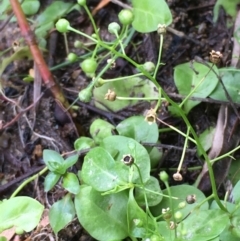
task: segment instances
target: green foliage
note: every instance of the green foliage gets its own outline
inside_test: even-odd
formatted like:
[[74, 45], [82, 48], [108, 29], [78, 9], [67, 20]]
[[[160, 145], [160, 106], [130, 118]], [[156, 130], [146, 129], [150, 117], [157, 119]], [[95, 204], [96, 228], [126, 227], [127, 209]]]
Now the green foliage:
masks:
[[[216, 87], [218, 83], [218, 79], [214, 72], [204, 65], [199, 63], [194, 62], [191, 67], [190, 63], [181, 64], [175, 67], [174, 74], [174, 81], [178, 90], [181, 95], [192, 97], [190, 96], [204, 98], [210, 95]], [[186, 113], [189, 113], [190, 110], [201, 102], [199, 101], [187, 100], [187, 98], [183, 106]], [[218, 70], [216, 66], [213, 66], [214, 71], [218, 74]], [[194, 71], [191, 69], [194, 68]]]
[[127, 185], [128, 181], [128, 176], [129, 168], [124, 166], [123, 162], [116, 162], [112, 157], [106, 150], [101, 147], [97, 147], [93, 149], [85, 156], [81, 174], [82, 179], [84, 183], [90, 185], [96, 190], [100, 192], [107, 191], [115, 188], [118, 186], [122, 186]]
[[33, 15], [37, 13], [40, 7], [40, 2], [37, 0], [25, 0], [22, 4], [21, 6], [23, 10], [24, 14], [29, 15]]
[[119, 20], [121, 24], [126, 25], [128, 25], [132, 23], [134, 18], [133, 12], [131, 10], [127, 9], [123, 9], [123, 11], [122, 9], [118, 15]]
[[118, 131], [119, 135], [121, 135], [132, 138], [139, 142], [143, 142], [156, 143], [158, 140], [159, 135], [158, 131], [158, 127], [156, 123], [151, 124], [150, 126], [145, 120], [143, 116], [133, 116], [126, 119], [121, 122], [116, 126], [116, 130]]
[[85, 150], [89, 148], [91, 148], [95, 146], [95, 144], [94, 140], [88, 137], [81, 137], [77, 139], [74, 143], [74, 149], [78, 151]]
[[103, 195], [95, 190], [90, 186], [82, 186], [82, 187], [79, 193], [75, 198], [75, 206], [78, 219], [84, 228], [96, 239], [101, 241], [120, 240], [124, 239], [128, 236], [127, 221], [127, 214], [126, 212], [127, 208], [128, 196], [126, 191], [121, 192], [107, 195]]
[[70, 222], [72, 221], [76, 214], [74, 205], [70, 194], [68, 194], [60, 200], [54, 203], [50, 209], [49, 214], [49, 218], [51, 226], [55, 234], [56, 234], [62, 229]]
[[[130, 181], [136, 182], [140, 184], [142, 180], [143, 184], [144, 183], [150, 178], [150, 159], [148, 153], [144, 147], [136, 141], [130, 138], [129, 138], [122, 136], [111, 136], [106, 138], [102, 140], [101, 146], [107, 150], [110, 153], [114, 152], [114, 157], [117, 162], [120, 162], [123, 158], [123, 156], [129, 154], [133, 156], [134, 160], [134, 164], [131, 169], [128, 168], [127, 171], [132, 176]], [[138, 166], [139, 170], [138, 170], [136, 166]], [[132, 174], [130, 173], [133, 172]]]
[[[178, 230], [177, 228], [178, 236], [177, 241], [182, 241], [186, 240], [193, 241], [202, 241], [204, 240], [209, 241], [219, 236], [226, 226], [229, 221], [227, 213], [221, 210], [195, 210], [190, 216], [180, 223]], [[166, 229], [164, 222], [159, 222], [159, 229], [163, 231], [163, 235], [166, 240], [174, 240], [170, 238], [174, 235], [174, 230], [170, 231]]]
[[[162, 209], [164, 208], [165, 209], [169, 207], [169, 208], [174, 209], [174, 211], [180, 210], [182, 213], [184, 218], [196, 207], [202, 202], [205, 198], [204, 194], [201, 191], [194, 187], [189, 185], [181, 184], [183, 185], [174, 186], [170, 187], [170, 189], [172, 197], [177, 197], [177, 199], [172, 199], [172, 203], [173, 207], [171, 207], [171, 203], [169, 198], [165, 197], [163, 197], [162, 201], [157, 205], [155, 207], [151, 207], [151, 210], [155, 217], [161, 214], [162, 214]], [[184, 201], [186, 201], [186, 197], [189, 195], [193, 195], [192, 194], [196, 195], [196, 199], [197, 201], [195, 203], [191, 204], [186, 203], [186, 204], [183, 208], [179, 208], [179, 204]], [[205, 202], [202, 206], [201, 204], [200, 210], [207, 210], [208, 208], [208, 203]], [[166, 188], [164, 191], [163, 189], [163, 194], [168, 194], [168, 190]]]
[[45, 36], [45, 33], [47, 33], [47, 31], [54, 27], [54, 22], [67, 13], [73, 6], [73, 4], [62, 1], [53, 1], [52, 4], [51, 4], [39, 15], [38, 16], [36, 20], [36, 23], [38, 27], [35, 33], [36, 33], [37, 36]]
[[132, 24], [135, 29], [139, 32], [145, 33], [155, 31], [157, 30], [159, 24], [161, 24], [170, 25], [172, 21], [172, 16], [168, 6], [165, 0], [147, 0], [149, 1], [141, 0], [132, 0], [134, 19], [133, 23]]
[[24, 232], [29, 232], [33, 230], [38, 224], [40, 220], [44, 208], [42, 204], [41, 204], [37, 201], [31, 198], [27, 197], [15, 197], [8, 200], [3, 200], [0, 204], [0, 233], [5, 230], [14, 227], [26, 231]]
[[[239, 84], [240, 73], [237, 71], [225, 69], [219, 69], [219, 73], [222, 79], [223, 83], [229, 94], [233, 102], [238, 103], [240, 103], [240, 82]], [[209, 97], [216, 100], [227, 101], [229, 101], [228, 100], [221, 84], [222, 83], [218, 83], [217, 87], [215, 89], [211, 94]]]
[[[177, 241], [228, 240], [234, 241], [239, 238], [240, 208], [239, 182], [235, 186], [233, 192], [234, 204], [225, 202], [226, 210], [214, 191], [210, 197], [216, 200], [209, 209], [208, 199], [196, 188], [187, 184], [170, 187], [168, 182], [169, 178], [166, 172], [160, 172], [160, 180], [164, 182], [166, 189], [162, 191], [158, 180], [151, 175], [151, 167], [159, 163], [161, 152], [155, 147], [144, 147], [143, 142], [154, 144], [158, 143], [159, 135], [159, 126], [155, 123], [149, 124], [143, 116], [133, 116], [124, 120], [115, 126], [104, 120], [96, 119], [90, 126], [90, 137], [81, 137], [75, 141], [74, 147], [77, 152], [83, 152], [88, 151], [84, 158], [82, 169], [78, 171], [78, 175], [69, 170], [78, 160], [78, 154], [64, 158], [57, 152], [50, 150], [44, 150], [43, 158], [49, 172], [45, 178], [44, 189], [47, 193], [59, 182], [67, 193], [64, 197], [53, 204], [49, 213], [50, 223], [55, 235], [68, 224], [76, 215], [84, 229], [97, 240], [111, 241], [125, 239], [158, 241], [162, 240]], [[71, 27], [69, 22], [62, 19], [57, 23], [60, 32], [73, 31], [88, 39], [95, 48], [84, 57], [78, 56], [70, 56], [73, 61], [81, 60], [81, 66], [87, 77], [93, 79], [85, 90], [80, 91], [78, 96], [81, 101], [88, 102], [94, 97], [95, 106], [105, 110], [116, 112], [139, 103], [143, 99], [148, 101], [157, 100], [153, 112], [157, 116], [157, 109], [162, 105], [162, 101], [170, 103], [170, 108], [174, 109], [176, 113], [182, 116], [191, 134], [182, 133], [176, 127], [170, 126], [186, 138], [194, 137], [199, 156], [203, 154], [202, 149], [206, 151], [212, 146], [210, 141], [213, 130], [207, 130], [201, 134], [199, 140], [184, 113], [189, 113], [193, 107], [201, 102], [188, 99], [192, 97], [209, 97], [220, 100], [227, 100], [215, 73], [208, 67], [202, 64], [195, 63], [191, 66], [187, 63], [176, 66], [174, 74], [174, 80], [180, 94], [187, 97], [178, 105], [169, 98], [159, 85], [156, 76], [160, 64], [162, 45], [160, 45], [159, 57], [156, 66], [148, 62], [144, 64], [138, 63], [125, 54], [125, 48], [130, 41], [134, 31], [129, 31], [131, 20], [135, 30], [145, 33], [157, 30], [159, 25], [169, 25], [172, 21], [172, 16], [167, 4], [164, 0], [132, 0], [133, 11], [122, 12], [119, 16], [120, 20], [123, 25], [121, 31], [115, 23], [116, 28], [110, 31], [116, 35], [116, 40], [107, 43], [102, 40], [97, 27], [84, 0], [79, 2], [87, 13], [93, 25], [94, 33], [90, 36]], [[43, 210], [42, 205], [30, 198], [19, 197], [20, 199], [12, 198], [0, 203], [0, 231], [15, 226], [16, 232], [31, 231], [38, 223]], [[62, 1], [54, 1], [36, 20], [38, 38], [43, 38], [52, 27], [57, 19], [78, 6]], [[108, 69], [113, 68], [116, 58], [121, 58], [131, 63], [138, 72], [135, 76], [130, 76], [107, 80], [103, 79], [103, 75]], [[222, 75], [223, 81], [234, 101], [238, 102], [239, 85], [232, 84], [239, 78], [237, 72], [222, 70], [213, 65], [216, 73]], [[104, 49], [111, 58], [98, 74], [98, 67], [102, 57], [97, 52]], [[117, 95], [114, 101], [110, 102], [103, 97], [110, 90], [114, 90]], [[1, 74], [9, 62], [19, 57], [16, 55], [2, 62]], [[188, 199], [189, 195], [194, 198], [191, 204]], [[160, 43], [164, 40], [160, 34]], [[31, 222], [24, 222], [23, 217]], [[183, 154], [187, 151], [184, 146]]]
[[88, 58], [84, 60], [80, 65], [83, 71], [87, 74], [91, 74], [95, 73], [96, 70], [98, 65], [96, 61], [97, 60], [95, 60], [92, 58]]
[[113, 132], [115, 128], [114, 126], [106, 121], [99, 119], [95, 119], [97, 120], [94, 120], [90, 127], [90, 133], [92, 137], [96, 144], [98, 144], [105, 138], [113, 135]]
[[[65, 174], [68, 168], [72, 166], [76, 163], [78, 159], [78, 155], [75, 155], [71, 156], [64, 160], [60, 154], [52, 150], [44, 150], [43, 153], [43, 158], [46, 165], [50, 171], [48, 175], [46, 177], [44, 183], [44, 189], [46, 192], [52, 189], [57, 182], [58, 182], [61, 176]], [[65, 179], [65, 186], [66, 184], [69, 190], [68, 184], [69, 186], [69, 180]], [[70, 180], [76, 184], [76, 180], [73, 181], [72, 179]], [[74, 193], [76, 187], [77, 189], [77, 185], [74, 189]]]
[[240, 0], [217, 0], [217, 2], [216, 2], [214, 7], [213, 14], [214, 14], [213, 21], [216, 22], [218, 18], [220, 7], [223, 7], [227, 14], [231, 16], [232, 17], [236, 17], [237, 11], [237, 6], [240, 2]]
[[[109, 82], [98, 88], [94, 88], [93, 94], [95, 102], [95, 106], [101, 109], [108, 111], [110, 110], [114, 112], [120, 111], [122, 109], [128, 106], [130, 106], [136, 104], [140, 102], [141, 101], [137, 99], [135, 100], [128, 100], [129, 94], [130, 93], [134, 96], [144, 96], [149, 97], [153, 98], [151, 99], [158, 98], [158, 93], [155, 91], [156, 87], [152, 82], [147, 79], [143, 79], [136, 77], [132, 77], [134, 78], [129, 77], [128, 79], [119, 81]], [[108, 101], [109, 100], [104, 99], [105, 95], [109, 89], [116, 90], [116, 92], [117, 96], [126, 97], [126, 100], [116, 100], [112, 102]]]
[[[208, 151], [212, 145], [212, 143], [215, 131], [215, 128], [211, 127], [202, 132], [199, 136], [199, 140], [203, 147], [205, 151]], [[201, 157], [202, 153], [198, 146], [197, 149], [198, 147], [197, 153], [199, 157], [200, 155]]]

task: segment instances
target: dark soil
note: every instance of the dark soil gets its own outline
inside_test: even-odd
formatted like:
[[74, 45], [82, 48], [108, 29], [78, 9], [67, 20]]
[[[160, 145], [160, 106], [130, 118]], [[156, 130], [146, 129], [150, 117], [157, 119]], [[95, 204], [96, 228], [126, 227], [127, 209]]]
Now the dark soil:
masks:
[[[42, 149], [54, 149], [61, 153], [73, 151], [73, 144], [78, 135], [71, 119], [57, 104], [51, 96], [49, 91], [43, 86], [41, 90], [42, 95], [39, 105], [26, 111], [27, 107], [33, 103], [33, 92], [37, 85], [26, 83], [21, 79], [28, 73], [29, 67], [33, 68], [33, 61], [19, 60], [9, 65], [1, 78], [3, 90], [8, 99], [0, 97], [0, 125], [4, 127], [0, 131], [0, 199], [8, 198], [24, 179], [45, 167], [42, 158]], [[233, 28], [226, 28], [227, 17], [222, 9], [217, 23], [213, 23], [213, 9], [215, 1], [190, 1], [168, 0], [174, 19], [171, 27], [184, 33], [184, 37], [168, 32], [165, 37], [162, 62], [166, 64], [160, 68], [157, 79], [166, 92], [176, 101], [178, 101], [176, 88], [173, 79], [173, 68], [178, 64], [193, 60], [197, 55], [207, 61], [211, 50], [221, 51], [223, 55], [222, 66], [229, 66], [231, 59]], [[117, 113], [111, 113], [98, 110], [93, 103], [86, 104], [79, 101], [74, 104], [80, 107], [74, 118], [84, 129], [87, 136], [92, 121], [97, 118], [105, 119], [116, 124], [128, 116], [142, 114], [148, 104], [144, 103], [124, 109]], [[86, 86], [90, 80], [80, 71], [79, 64], [72, 64], [56, 69], [53, 73], [71, 103], [76, 99], [80, 90]], [[159, 43], [157, 33], [143, 34], [135, 33], [131, 43], [141, 43], [135, 47], [131, 44], [126, 49], [127, 54], [138, 62], [152, 61], [156, 62]], [[160, 162], [159, 168], [168, 168], [177, 167], [182, 151], [177, 147], [182, 147], [185, 139], [175, 133], [167, 133], [160, 136], [160, 140], [164, 147], [160, 147], [164, 152], [163, 158]], [[199, 134], [208, 127], [216, 124], [218, 110], [221, 105], [203, 102], [190, 113], [189, 120]], [[52, 68], [65, 61], [66, 54], [62, 35], [55, 32], [47, 36], [49, 54], [45, 54], [46, 60]], [[47, 202], [51, 204], [65, 193], [61, 188], [56, 189], [47, 196], [43, 193], [43, 176], [39, 180], [30, 184], [20, 193], [35, 198], [47, 206]], [[110, 22], [117, 21], [117, 14], [122, 8], [110, 2], [106, 7], [97, 12], [95, 18], [104, 39], [111, 38], [107, 32], [107, 27]], [[21, 38], [18, 27], [16, 23], [8, 23], [1, 31], [0, 50], [3, 51], [14, 44], [19, 42]], [[194, 183], [200, 171], [190, 172], [187, 168], [203, 164], [196, 155], [193, 147], [189, 146], [183, 169], [183, 182]], [[84, 231], [75, 220], [59, 234], [59, 240], [93, 240]], [[76, 12], [72, 12], [67, 17], [73, 26], [81, 28], [86, 33], [91, 34], [93, 30], [85, 14], [80, 15]], [[116, 69], [107, 71], [104, 77], [113, 78], [122, 75], [130, 75], [134, 73], [134, 68], [122, 59], [117, 61]], [[163, 116], [159, 112], [159, 117], [176, 126], [184, 132], [186, 131], [186, 126], [180, 119], [174, 118], [167, 114]], [[74, 39], [80, 38], [71, 33], [68, 36], [70, 50], [76, 51], [73, 46]], [[50, 229], [45, 228], [47, 234], [44, 240], [50, 240], [50, 236], [54, 237]], [[97, 5], [98, 1], [89, 1], [92, 10]], [[32, 238], [25, 236], [20, 240], [28, 240]], [[99, 66], [100, 71], [104, 63]], [[176, 184], [173, 180], [171, 184]], [[32, 235], [37, 235], [34, 231]], [[39, 239], [43, 240], [43, 236]]]

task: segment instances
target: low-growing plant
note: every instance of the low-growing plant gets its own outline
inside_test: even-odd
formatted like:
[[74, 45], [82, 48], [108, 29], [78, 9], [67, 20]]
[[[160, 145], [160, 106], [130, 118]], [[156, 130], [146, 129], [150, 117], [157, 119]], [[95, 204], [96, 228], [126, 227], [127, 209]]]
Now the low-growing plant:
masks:
[[[84, 58], [71, 53], [68, 57], [69, 62], [80, 61], [80, 67], [91, 81], [87, 88], [80, 91], [78, 96], [81, 101], [88, 102], [94, 97], [95, 104], [100, 108], [117, 112], [130, 104], [135, 104], [141, 100], [149, 101], [158, 100], [154, 108], [147, 110], [145, 116], [132, 116], [122, 121], [116, 126], [103, 120], [97, 119], [90, 126], [90, 137], [81, 137], [74, 142], [75, 154], [64, 159], [62, 155], [52, 150], [44, 150], [43, 155], [46, 168], [36, 175], [25, 181], [13, 194], [11, 198], [0, 203], [0, 231], [15, 227], [17, 233], [30, 231], [36, 227], [43, 211], [43, 206], [38, 202], [30, 198], [20, 197], [15, 197], [24, 185], [38, 176], [48, 172], [45, 178], [44, 187], [45, 192], [49, 192], [58, 182], [66, 190], [67, 194], [51, 206], [49, 213], [50, 223], [55, 235], [77, 216], [80, 223], [92, 237], [98, 240], [111, 241], [124, 239], [154, 241], [167, 240], [178, 241], [229, 240], [234, 241], [239, 239], [240, 235], [239, 223], [240, 207], [239, 182], [237, 182], [233, 190], [234, 203], [219, 199], [211, 163], [206, 153], [211, 145], [203, 140], [209, 139], [212, 130], [204, 132], [199, 138], [195, 132], [186, 115], [200, 102], [191, 100], [191, 97], [210, 97], [217, 100], [226, 100], [226, 95], [219, 80], [220, 76], [233, 102], [238, 102], [238, 85], [232, 85], [233, 81], [238, 78], [238, 73], [234, 70], [218, 69], [216, 65], [212, 65], [201, 63], [185, 63], [175, 67], [174, 80], [179, 93], [185, 97], [181, 103], [174, 102], [165, 92], [156, 80], [158, 70], [161, 65], [161, 54], [166, 27], [172, 22], [172, 15], [165, 1], [145, 0], [132, 0], [133, 10], [122, 10], [119, 14], [119, 23], [110, 23], [108, 29], [116, 39], [108, 43], [102, 40], [97, 27], [85, 1], [78, 0], [78, 4], [85, 9], [93, 26], [94, 34], [90, 36], [85, 33], [73, 28], [66, 19], [61, 19], [56, 23], [56, 27], [59, 32], [65, 33], [72, 31], [86, 38], [95, 46], [94, 50]], [[203, 157], [208, 164], [210, 180], [212, 187], [212, 194], [207, 197], [195, 187], [186, 184], [170, 187], [168, 174], [164, 171], [160, 172], [158, 178], [154, 177], [150, 171], [157, 166], [162, 154], [157, 148], [144, 145], [144, 143], [158, 144], [159, 138], [158, 121], [168, 126], [172, 131], [176, 131], [185, 138], [182, 156], [173, 178], [179, 182], [182, 178], [180, 173], [185, 155], [188, 142], [190, 141], [197, 146], [199, 156]], [[125, 48], [129, 43], [134, 31], [145, 33], [154, 31], [158, 31], [160, 41], [158, 62], [155, 66], [152, 62], [138, 63], [125, 54]], [[123, 58], [135, 67], [138, 73], [134, 75], [112, 79], [104, 79], [103, 74], [114, 65], [116, 58]], [[169, 102], [171, 113], [182, 117], [187, 127], [186, 133], [158, 119], [157, 112], [163, 101]], [[76, 174], [70, 169], [78, 160], [78, 155], [86, 152], [81, 170]], [[109, 56], [107, 63], [100, 71], [98, 67], [101, 58], [98, 54], [100, 49], [107, 52], [104, 57]], [[23, 218], [28, 219], [28, 226], [23, 222]], [[11, 212], [5, 210], [16, 210]]]

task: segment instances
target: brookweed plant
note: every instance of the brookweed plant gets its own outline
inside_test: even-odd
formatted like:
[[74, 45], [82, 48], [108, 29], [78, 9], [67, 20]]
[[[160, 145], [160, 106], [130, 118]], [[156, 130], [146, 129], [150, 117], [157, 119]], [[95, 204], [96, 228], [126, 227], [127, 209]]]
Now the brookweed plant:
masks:
[[[82, 101], [88, 102], [93, 98], [100, 98], [110, 109], [115, 111], [139, 100], [156, 101], [156, 106], [146, 111], [145, 116], [133, 116], [126, 119], [115, 126], [101, 119], [97, 119], [90, 125], [90, 137], [80, 137], [74, 142], [75, 154], [65, 158], [55, 151], [51, 150], [44, 150], [43, 157], [46, 166], [41, 172], [26, 180], [19, 186], [8, 200], [3, 200], [0, 204], [0, 232], [15, 226], [15, 233], [29, 232], [34, 229], [38, 224], [44, 209], [43, 205], [31, 198], [27, 197], [17, 196], [20, 190], [31, 181], [47, 172], [44, 184], [45, 193], [49, 191], [59, 182], [67, 193], [62, 199], [55, 202], [49, 210], [50, 225], [56, 235], [62, 229], [76, 217], [88, 233], [97, 240], [112, 241], [127, 239], [132, 240], [158, 241], [162, 240], [175, 241], [239, 240], [240, 234], [240, 197], [239, 193], [240, 183], [236, 183], [232, 193], [234, 199], [234, 203], [219, 199], [211, 165], [205, 147], [188, 120], [187, 115], [199, 102], [188, 99], [193, 96], [205, 98], [209, 96], [218, 99], [225, 99], [224, 94], [215, 73], [228, 72], [222, 80], [229, 84], [229, 76], [234, 76], [235, 72], [218, 69], [214, 64], [210, 67], [200, 63], [194, 63], [194, 68], [198, 74], [191, 69], [189, 62], [175, 67], [174, 80], [180, 94], [187, 97], [180, 103], [174, 102], [165, 92], [156, 80], [158, 69], [162, 65], [161, 60], [162, 47], [167, 26], [172, 23], [172, 16], [167, 4], [164, 0], [132, 0], [132, 9], [123, 9], [119, 14], [119, 23], [115, 22], [109, 24], [108, 31], [115, 36], [115, 40], [108, 43], [102, 40], [94, 20], [89, 10], [85, 0], [78, 0], [78, 4], [87, 12], [95, 33], [90, 36], [72, 27], [66, 19], [59, 19], [56, 25], [58, 31], [65, 34], [70, 31], [74, 32], [87, 39], [95, 46], [90, 56], [81, 61], [79, 56], [73, 53], [68, 54], [68, 62], [80, 61], [80, 67], [91, 81], [87, 87], [79, 92], [78, 98]], [[159, 135], [158, 121], [167, 124], [158, 119], [156, 114], [163, 101], [169, 102], [172, 113], [182, 118], [188, 128], [185, 134], [174, 126], [166, 125], [172, 130], [183, 136], [185, 140], [181, 160], [173, 178], [178, 181], [183, 179], [180, 173], [188, 142], [194, 143], [208, 165], [210, 179], [212, 187], [212, 194], [207, 197], [194, 186], [184, 184], [170, 187], [168, 174], [164, 171], [160, 172], [158, 178], [151, 175], [151, 171], [157, 164], [162, 154], [156, 147], [145, 147], [144, 143], [158, 144]], [[139, 64], [125, 54], [125, 48], [129, 43], [134, 30], [142, 33], [158, 31], [160, 41], [158, 61], [156, 65], [150, 62]], [[134, 75], [112, 79], [103, 79], [103, 75], [109, 68], [113, 68], [117, 58], [123, 58], [137, 69], [138, 73]], [[86, 153], [82, 167], [77, 174], [71, 172], [71, 168], [77, 161], [81, 153]], [[107, 64], [97, 73], [98, 64], [101, 58], [98, 54], [100, 49], [106, 50], [105, 58], [109, 56]], [[144, 93], [145, 98], [130, 97], [130, 92], [135, 85], [144, 81], [144, 86], [140, 89], [136, 89], [134, 93]], [[162, 183], [165, 189], [161, 190], [160, 183]], [[153, 88], [157, 89], [159, 93], [153, 92]]]

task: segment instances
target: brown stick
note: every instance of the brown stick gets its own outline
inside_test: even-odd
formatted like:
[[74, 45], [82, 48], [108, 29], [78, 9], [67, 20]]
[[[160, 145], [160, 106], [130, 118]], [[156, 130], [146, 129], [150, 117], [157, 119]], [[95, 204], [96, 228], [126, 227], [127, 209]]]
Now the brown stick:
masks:
[[[25, 16], [19, 3], [18, 0], [10, 0], [11, 5], [14, 13], [17, 19], [21, 32], [21, 33], [30, 49], [31, 52], [34, 60], [38, 67], [39, 71], [46, 86], [46, 87], [50, 89], [56, 101], [61, 103], [64, 108], [68, 109], [69, 105], [69, 104], [62, 91], [60, 87], [55, 81], [47, 65], [37, 44], [34, 33], [30, 28]], [[78, 126], [78, 130], [80, 133], [78, 134], [83, 134], [82, 128]], [[69, 109], [70, 114], [72, 110], [73, 109]]]

